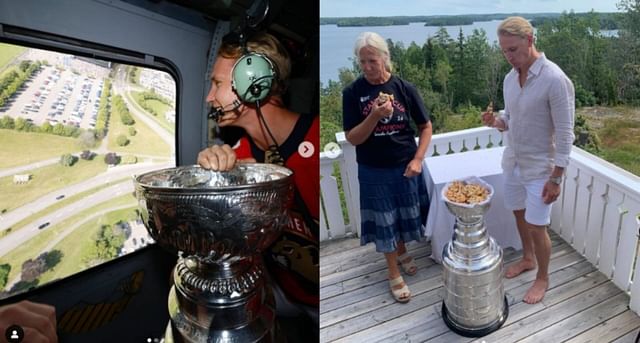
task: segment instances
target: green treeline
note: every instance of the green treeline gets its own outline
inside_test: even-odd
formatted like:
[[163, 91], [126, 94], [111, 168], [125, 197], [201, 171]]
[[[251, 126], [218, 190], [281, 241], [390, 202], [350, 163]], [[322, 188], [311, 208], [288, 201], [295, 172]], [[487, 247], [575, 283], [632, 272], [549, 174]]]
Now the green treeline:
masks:
[[9, 100], [14, 95], [20, 90], [24, 89], [24, 86], [27, 81], [31, 80], [32, 76], [37, 73], [45, 62], [39, 61], [33, 62], [27, 60], [20, 62], [18, 69], [12, 71], [0, 78], [0, 107], [3, 107]]
[[[442, 28], [421, 46], [413, 42], [407, 48], [400, 42], [388, 41], [395, 74], [415, 84], [430, 113], [435, 133], [445, 132], [481, 126], [479, 113], [493, 100], [495, 109], [504, 109], [502, 83], [505, 75], [511, 68], [506, 61], [498, 45], [489, 45], [484, 30], [474, 30], [472, 35], [464, 36], [461, 29], [453, 38]], [[627, 12], [617, 14], [615, 18], [619, 30], [617, 36], [602, 35], [599, 15], [595, 13], [584, 14], [564, 13], [554, 20], [542, 22], [537, 29], [537, 47], [546, 57], [560, 66], [575, 84], [576, 107], [599, 105], [608, 106], [623, 105], [640, 106], [640, 20], [640, 9], [633, 0], [622, 0], [618, 6]], [[331, 80], [321, 86], [320, 111], [322, 120], [321, 131], [321, 146], [335, 139], [335, 133], [342, 131], [342, 89], [360, 75], [357, 63], [350, 68], [340, 68], [338, 81]], [[589, 129], [580, 117], [576, 129], [584, 139], [580, 145], [592, 151], [597, 151], [597, 138], [585, 131]]]
[[[470, 25], [476, 22], [498, 20], [502, 20], [507, 17], [516, 15], [524, 17], [530, 20], [533, 26], [537, 27], [542, 24], [548, 22], [553, 22], [563, 15], [559, 13], [501, 13], [497, 14], [450, 15], [424, 16], [402, 16], [380, 17], [330, 17], [320, 18], [320, 25], [355, 26], [376, 26], [407, 25], [411, 23], [425, 23], [424, 26], [447, 26]], [[617, 25], [619, 13], [595, 13], [599, 22], [602, 30], [612, 30], [619, 29]], [[592, 15], [592, 13], [571, 13], [580, 18]]]

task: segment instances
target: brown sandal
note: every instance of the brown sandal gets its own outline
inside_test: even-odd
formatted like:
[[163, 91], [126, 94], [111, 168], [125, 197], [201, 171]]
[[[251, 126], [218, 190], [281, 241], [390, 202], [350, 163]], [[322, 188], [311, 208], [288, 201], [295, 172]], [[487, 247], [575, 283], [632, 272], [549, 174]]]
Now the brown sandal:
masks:
[[412, 256], [411, 256], [406, 252], [403, 254], [398, 256], [398, 260], [403, 270], [407, 275], [412, 276], [416, 274], [418, 268]]
[[[408, 287], [401, 276], [396, 277], [398, 278], [391, 279], [389, 280], [390, 286], [391, 291], [394, 298], [397, 302], [404, 303], [408, 303], [411, 298], [411, 293]], [[396, 289], [395, 287], [400, 286], [398, 285], [403, 285], [403, 287]]]

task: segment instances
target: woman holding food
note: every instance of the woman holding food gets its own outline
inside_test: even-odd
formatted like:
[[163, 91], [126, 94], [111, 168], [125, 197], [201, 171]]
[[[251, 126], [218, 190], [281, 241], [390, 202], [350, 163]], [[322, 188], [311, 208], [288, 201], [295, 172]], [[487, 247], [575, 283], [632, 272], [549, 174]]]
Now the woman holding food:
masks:
[[[387, 264], [391, 292], [397, 302], [410, 301], [411, 294], [400, 273], [398, 262], [407, 275], [413, 275], [418, 271], [415, 261], [407, 252], [405, 243], [413, 240], [420, 241], [424, 238], [423, 225], [426, 221], [429, 201], [422, 174], [422, 163], [432, 136], [431, 122], [422, 100], [414, 86], [393, 74], [388, 46], [384, 39], [376, 33], [364, 32], [356, 40], [354, 52], [363, 75], [343, 90], [343, 125], [347, 140], [356, 147], [360, 193], [361, 227], [361, 246], [373, 241], [378, 252], [384, 253]], [[412, 119], [418, 128], [419, 144], [415, 141], [416, 133], [409, 124]]]

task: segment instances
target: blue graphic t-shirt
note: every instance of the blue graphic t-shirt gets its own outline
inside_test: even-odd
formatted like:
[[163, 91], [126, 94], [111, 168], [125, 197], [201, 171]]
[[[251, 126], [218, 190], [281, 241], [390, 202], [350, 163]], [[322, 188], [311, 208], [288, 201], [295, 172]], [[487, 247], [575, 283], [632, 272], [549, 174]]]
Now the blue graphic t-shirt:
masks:
[[374, 167], [393, 167], [406, 164], [413, 158], [417, 149], [415, 138], [415, 132], [409, 123], [411, 119], [418, 125], [429, 123], [430, 118], [424, 104], [415, 87], [411, 84], [392, 75], [386, 83], [379, 85], [371, 85], [364, 77], [360, 77], [343, 90], [343, 127], [345, 131], [350, 130], [362, 122], [371, 112], [373, 104], [380, 92], [393, 95], [393, 114], [380, 120], [372, 133], [366, 141], [356, 147], [357, 162], [366, 165]]

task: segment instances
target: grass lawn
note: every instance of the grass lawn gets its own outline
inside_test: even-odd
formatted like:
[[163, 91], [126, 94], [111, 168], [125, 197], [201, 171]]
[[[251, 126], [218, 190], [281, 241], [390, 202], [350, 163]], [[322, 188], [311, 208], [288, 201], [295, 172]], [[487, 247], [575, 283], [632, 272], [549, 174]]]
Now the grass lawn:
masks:
[[4, 129], [0, 129], [0, 169], [14, 167], [32, 163], [52, 158], [57, 158], [66, 153], [77, 152], [81, 150], [75, 138], [58, 136], [50, 134], [26, 132]]
[[26, 50], [26, 48], [10, 44], [0, 43], [0, 70], [1, 70], [16, 57], [18, 56]]
[[[175, 133], [175, 124], [170, 122], [166, 120], [165, 113], [171, 109], [171, 106], [165, 104], [157, 100], [147, 100], [147, 104], [157, 112], [160, 115], [156, 116], [149, 114], [147, 115], [158, 123], [163, 127], [172, 133]], [[130, 93], [132, 96], [128, 98], [138, 105], [141, 101], [140, 98], [141, 92], [132, 92]], [[139, 109], [145, 113], [148, 113], [140, 105]]]
[[[0, 264], [9, 263], [11, 267], [8, 280], [12, 280], [21, 269], [22, 264], [28, 259], [37, 257], [41, 252], [56, 236], [70, 226], [90, 216], [94, 215], [98, 212], [109, 208], [126, 205], [131, 205], [131, 209], [114, 211], [120, 214], [119, 219], [130, 219], [137, 207], [137, 200], [130, 194], [126, 194], [112, 200], [82, 211], [58, 224], [49, 227], [43, 230], [27, 242], [0, 258]], [[99, 227], [99, 223], [111, 223], [112, 218], [109, 213], [106, 213], [86, 222], [74, 230], [74, 232], [61, 241], [52, 249], [60, 249], [64, 254], [61, 263], [50, 272], [57, 274], [59, 269], [64, 270], [70, 270], [67, 264], [73, 264], [77, 267], [71, 272], [77, 272], [83, 269], [81, 259], [76, 260], [74, 257], [80, 252], [87, 251], [89, 244], [93, 244], [93, 235]], [[48, 280], [52, 280], [55, 276], [48, 276]], [[64, 250], [60, 246], [65, 243]], [[44, 283], [42, 276], [40, 284]]]
[[[149, 155], [170, 157], [171, 153], [171, 148], [161, 138], [156, 135], [154, 131], [141, 121], [137, 119], [133, 126], [137, 132], [135, 136], [130, 136], [128, 130], [129, 126], [124, 125], [121, 120], [119, 114], [112, 113], [109, 123], [108, 144], [108, 149], [121, 154], [144, 155]], [[120, 146], [116, 144], [116, 138], [122, 134], [126, 135], [130, 142], [125, 146]]]
[[124, 218], [132, 218], [135, 214], [135, 207], [127, 209], [119, 210], [107, 213], [88, 222], [80, 226], [59, 243], [54, 246], [52, 250], [60, 250], [64, 254], [61, 262], [52, 269], [46, 272], [40, 276], [40, 285], [59, 278], [63, 278], [78, 272], [86, 268], [84, 261], [87, 256], [92, 252], [95, 240], [95, 236], [102, 225], [113, 225]]
[[87, 179], [106, 171], [107, 167], [101, 155], [97, 155], [93, 160], [89, 161], [80, 159], [71, 167], [67, 167], [63, 166], [58, 163], [44, 167], [28, 171], [32, 176], [30, 181], [26, 184], [13, 184], [13, 176], [0, 178], [0, 188], [3, 194], [11, 194], [11, 197], [0, 197], [0, 210], [5, 209], [8, 211], [15, 209], [32, 201], [43, 195], [58, 189]]

